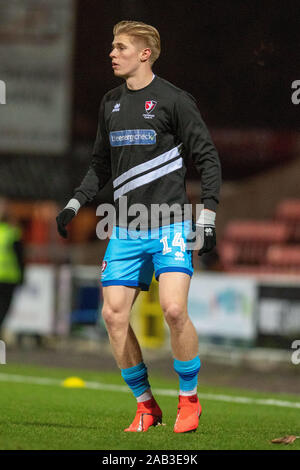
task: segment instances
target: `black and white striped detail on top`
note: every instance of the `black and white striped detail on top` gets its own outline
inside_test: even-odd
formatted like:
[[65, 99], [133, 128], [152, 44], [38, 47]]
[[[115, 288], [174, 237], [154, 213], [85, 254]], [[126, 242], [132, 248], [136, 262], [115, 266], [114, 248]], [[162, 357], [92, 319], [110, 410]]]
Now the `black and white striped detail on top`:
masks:
[[[113, 188], [120, 187], [114, 191], [114, 199], [115, 201], [122, 196], [130, 191], [148, 183], [176, 170], [183, 166], [183, 160], [181, 156], [182, 143], [166, 152], [144, 163], [137, 165], [119, 176], [113, 182]], [[133, 178], [129, 182], [129, 178]], [[158, 167], [160, 168], [153, 169], [153, 168]], [[146, 174], [141, 175], [142, 173]]]

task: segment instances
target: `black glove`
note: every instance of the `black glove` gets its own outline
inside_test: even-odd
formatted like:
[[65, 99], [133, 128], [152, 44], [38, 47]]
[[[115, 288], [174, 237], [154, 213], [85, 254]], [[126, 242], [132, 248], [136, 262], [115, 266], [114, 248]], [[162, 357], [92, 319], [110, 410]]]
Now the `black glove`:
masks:
[[57, 229], [59, 233], [63, 238], [67, 238], [68, 234], [66, 228], [66, 227], [70, 222], [76, 214], [75, 210], [68, 208], [64, 208], [58, 215], [56, 218], [57, 225]]
[[196, 229], [197, 239], [199, 236], [199, 240], [201, 240], [201, 247], [198, 252], [198, 257], [205, 253], [211, 252], [216, 245], [216, 237], [215, 220], [216, 216], [215, 212], [208, 209], [203, 209], [200, 214], [200, 216], [196, 223]]
[[202, 254], [210, 252], [216, 245], [216, 231], [215, 227], [207, 225], [204, 225], [204, 227], [202, 227], [203, 233], [203, 244], [202, 248], [198, 251], [198, 256], [201, 256]]

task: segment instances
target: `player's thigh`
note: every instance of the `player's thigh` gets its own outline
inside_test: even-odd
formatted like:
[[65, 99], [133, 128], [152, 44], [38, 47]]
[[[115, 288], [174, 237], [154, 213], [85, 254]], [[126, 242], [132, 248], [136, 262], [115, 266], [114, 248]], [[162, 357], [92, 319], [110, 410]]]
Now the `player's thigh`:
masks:
[[186, 314], [187, 312], [187, 302], [190, 283], [191, 278], [188, 274], [181, 272], [167, 272], [159, 274], [159, 294], [160, 304], [164, 313], [165, 313], [173, 309], [180, 311]]

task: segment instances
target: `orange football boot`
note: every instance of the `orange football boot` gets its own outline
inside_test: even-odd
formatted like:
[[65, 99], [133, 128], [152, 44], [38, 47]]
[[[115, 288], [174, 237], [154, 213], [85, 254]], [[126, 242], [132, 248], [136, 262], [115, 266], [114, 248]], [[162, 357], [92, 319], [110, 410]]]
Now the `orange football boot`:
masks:
[[136, 415], [133, 421], [129, 427], [124, 430], [126, 432], [144, 432], [148, 430], [150, 426], [155, 426], [162, 423], [162, 412], [160, 408], [153, 397], [151, 399], [146, 401], [137, 403], [137, 410]]
[[199, 417], [201, 416], [202, 410], [197, 394], [190, 396], [185, 396], [179, 395], [179, 401], [176, 421], [174, 427], [174, 432], [179, 433], [189, 432], [196, 431], [199, 423]]

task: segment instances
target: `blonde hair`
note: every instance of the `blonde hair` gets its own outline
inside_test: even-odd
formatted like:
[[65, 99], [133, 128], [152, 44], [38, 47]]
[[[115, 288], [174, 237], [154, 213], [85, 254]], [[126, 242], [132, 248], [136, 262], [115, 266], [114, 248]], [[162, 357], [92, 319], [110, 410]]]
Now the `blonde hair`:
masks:
[[121, 21], [114, 26], [113, 31], [114, 36], [121, 34], [125, 34], [136, 37], [140, 39], [143, 39], [147, 47], [151, 48], [151, 55], [149, 59], [151, 66], [157, 60], [159, 56], [161, 51], [160, 36], [158, 30], [154, 27], [142, 22], [125, 20]]

